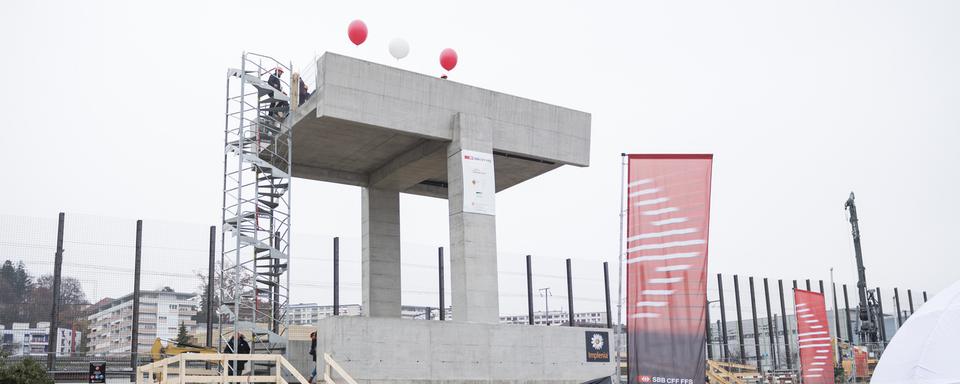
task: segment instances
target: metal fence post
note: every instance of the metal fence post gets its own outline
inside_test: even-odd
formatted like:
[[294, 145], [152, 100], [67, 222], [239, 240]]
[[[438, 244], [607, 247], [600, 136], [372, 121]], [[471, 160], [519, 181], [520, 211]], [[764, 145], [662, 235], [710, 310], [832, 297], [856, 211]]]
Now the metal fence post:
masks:
[[783, 338], [785, 353], [785, 360], [787, 369], [792, 369], [791, 355], [789, 337], [789, 331], [787, 321], [787, 316], [783, 290], [783, 281], [778, 279], [779, 294], [781, 309], [781, 319], [783, 331]]
[[758, 322], [756, 304], [755, 295], [754, 280], [751, 275], [748, 279], [751, 301], [752, 318], [755, 350], [756, 363], [758, 372], [763, 373], [760, 346], [760, 340]]
[[206, 307], [206, 336], [205, 341], [207, 347], [212, 347], [213, 321], [213, 292], [215, 268], [215, 260], [216, 226], [210, 226], [209, 231], [209, 254], [207, 284], [206, 294], [207, 298]]
[[900, 303], [900, 299], [899, 292], [897, 287], [895, 287], [894, 290], [894, 299], [895, 307], [897, 314], [897, 324], [898, 330], [902, 325], [902, 315]]
[[879, 312], [879, 316], [878, 323], [881, 339], [881, 345], [885, 347], [886, 345], [887, 339], [885, 323], [881, 292], [879, 287], [875, 289]]
[[531, 255], [526, 255], [526, 263], [527, 285], [528, 316], [528, 322], [530, 326], [535, 324], [533, 297], [532, 269]]
[[775, 347], [776, 343], [776, 338], [774, 333], [773, 314], [771, 308], [771, 304], [769, 292], [768, 278], [763, 278], [764, 293], [767, 318], [768, 332], [772, 360], [771, 365], [773, 369], [777, 369], [778, 361], [778, 352]]
[[742, 312], [741, 308], [739, 288], [738, 275], [734, 274], [733, 278], [735, 294], [735, 300], [737, 320], [738, 336], [739, 350], [740, 356], [739, 362], [744, 364], [746, 357], [746, 351], [744, 343], [744, 339], [742, 317]]
[[[138, 338], [140, 307], [139, 309], [141, 291], [140, 290], [142, 239], [142, 220], [137, 220], [136, 225], [135, 258], [134, 287], [132, 308], [133, 314], [132, 318], [131, 353], [131, 368], [135, 371], [138, 365], [138, 351], [139, 347]], [[131, 377], [131, 381], [136, 378]], [[134, 373], [130, 375], [135, 377]]]
[[333, 242], [333, 316], [339, 316], [340, 312], [339, 287], [339, 237], [334, 237]]
[[48, 331], [47, 350], [47, 367], [48, 371], [54, 369], [58, 344], [58, 335], [61, 281], [63, 254], [64, 250], [63, 247], [65, 216], [64, 212], [60, 212], [58, 218], [58, 227], [54, 266], [54, 279], [53, 284], [51, 316], [50, 327]]
[[720, 337], [721, 343], [721, 359], [729, 359], [729, 348], [727, 340], [727, 326], [726, 321], [725, 306], [722, 275], [717, 273], [720, 309], [720, 328], [721, 333]]
[[444, 273], [444, 247], [438, 247], [438, 273], [439, 295], [439, 321], [445, 321], [445, 306]]
[[908, 301], [910, 313], [911, 317], [914, 313], [914, 308], [912, 296], [912, 291], [911, 289], [907, 289], [908, 297]]
[[843, 284], [842, 287], [844, 297], [845, 309], [845, 313], [847, 333], [847, 339], [850, 344], [853, 344], [853, 326], [852, 320], [850, 316], [850, 310], [848, 297], [848, 293], [846, 284]]
[[607, 319], [606, 324], [607, 328], [613, 328], [612, 323], [611, 301], [610, 292], [609, 278], [608, 267], [608, 262], [603, 262], [604, 287], [605, 291], [605, 297], [606, 319]]
[[566, 262], [567, 289], [568, 303], [568, 326], [575, 327], [574, 308], [573, 292], [572, 281], [572, 274], [571, 259], [567, 257]]
[[705, 299], [705, 313], [705, 332], [706, 344], [707, 360], [713, 360], [713, 347], [711, 344], [712, 339], [711, 330], [710, 307], [710, 303], [709, 299]]
[[[835, 321], [836, 339], [840, 339], [841, 329], [839, 312], [838, 311], [838, 304], [837, 297], [836, 286], [831, 277], [832, 292], [833, 300], [833, 304]], [[843, 358], [843, 354], [839, 350], [838, 346], [838, 361], [842, 367]]]

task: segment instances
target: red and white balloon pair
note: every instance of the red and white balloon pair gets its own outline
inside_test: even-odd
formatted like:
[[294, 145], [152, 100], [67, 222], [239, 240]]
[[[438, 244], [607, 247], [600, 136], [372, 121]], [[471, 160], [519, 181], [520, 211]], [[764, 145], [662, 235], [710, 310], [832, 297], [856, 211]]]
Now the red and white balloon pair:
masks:
[[[348, 36], [351, 42], [358, 46], [365, 42], [368, 34], [368, 29], [365, 23], [361, 20], [353, 20], [348, 27]], [[404, 39], [398, 38], [393, 38], [388, 45], [388, 50], [393, 57], [399, 60], [405, 57], [409, 54], [409, 45]], [[458, 61], [457, 53], [452, 48], [445, 48], [441, 53], [439, 59], [440, 64], [445, 70], [450, 71], [454, 69]]]

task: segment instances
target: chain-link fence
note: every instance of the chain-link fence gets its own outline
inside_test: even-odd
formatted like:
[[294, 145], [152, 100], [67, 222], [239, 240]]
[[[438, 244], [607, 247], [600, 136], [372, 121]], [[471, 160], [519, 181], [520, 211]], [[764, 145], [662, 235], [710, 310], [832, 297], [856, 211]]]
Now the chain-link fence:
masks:
[[[59, 217], [46, 218], [0, 215], [0, 349], [13, 360], [29, 357], [53, 364], [52, 371], [75, 374], [85, 373], [88, 361], [107, 361], [111, 373], [128, 374], [134, 350], [139, 365], [152, 360], [154, 343], [166, 348], [171, 342], [200, 347], [206, 346], [209, 329], [213, 348], [221, 350], [220, 329], [229, 330], [228, 318], [216, 313], [221, 281], [220, 270], [220, 228], [214, 228], [215, 241], [211, 242], [209, 226], [144, 219], [140, 224], [140, 245], [137, 241], [138, 221], [134, 219], [64, 214], [58, 308], [54, 309]], [[574, 303], [574, 325], [604, 327], [608, 322], [603, 262], [598, 259], [571, 257], [569, 281], [566, 268], [568, 256], [531, 255], [534, 320], [535, 324], [569, 325], [570, 303]], [[292, 340], [307, 340], [314, 322], [333, 313], [334, 289], [334, 234], [302, 234], [294, 235], [291, 265], [291, 303], [286, 314], [285, 335]], [[443, 318], [449, 321], [457, 317], [451, 306], [450, 258], [445, 244], [431, 245], [401, 242], [401, 279], [402, 316], [409, 319], [439, 321], [441, 317], [439, 264], [444, 263], [443, 288]], [[507, 323], [528, 324], [527, 265], [525, 252], [502, 252], [498, 254], [501, 321]], [[361, 238], [339, 237], [337, 255], [339, 278], [337, 282], [340, 314], [356, 316], [362, 313], [361, 270]], [[213, 311], [208, 311], [206, 290], [212, 253], [214, 264]], [[134, 305], [138, 252], [139, 256], [139, 315], [134, 325]], [[608, 271], [612, 290], [615, 294], [615, 270]], [[56, 343], [49, 342], [55, 333]]]
[[[128, 375], [134, 342], [133, 305], [137, 250], [140, 254], [140, 289], [136, 347], [139, 364], [150, 362], [155, 342], [163, 346], [175, 341], [188, 346], [205, 347], [209, 328], [213, 348], [221, 349], [219, 336], [228, 321], [213, 311], [208, 318], [206, 287], [212, 253], [214, 262], [214, 303], [218, 301], [220, 249], [219, 228], [214, 228], [215, 241], [211, 241], [210, 226], [143, 219], [141, 243], [137, 248], [137, 220], [69, 214], [64, 217], [58, 307], [54, 313], [54, 298], [59, 218], [0, 215], [0, 350], [12, 360], [30, 357], [54, 364], [51, 369], [64, 375], [85, 372], [89, 361], [107, 361], [111, 372]], [[737, 276], [736, 286], [731, 276], [711, 276], [708, 285], [708, 359], [751, 366], [765, 373], [797, 370], [798, 364], [796, 323], [792, 290], [795, 281]], [[533, 298], [534, 324], [567, 325], [572, 302], [575, 326], [607, 327], [609, 307], [616, 317], [616, 265], [611, 263], [605, 277], [603, 256], [530, 255], [532, 291], [528, 293], [527, 253], [499, 250], [497, 259], [501, 323], [529, 324], [529, 299]], [[292, 238], [291, 303], [286, 314], [286, 336], [291, 340], [305, 341], [317, 320], [334, 313], [334, 234], [299, 233]], [[442, 244], [401, 243], [401, 275], [402, 317], [417, 320], [440, 321], [440, 263], [444, 264], [443, 318], [457, 319], [451, 304], [449, 251], [440, 256]], [[858, 294], [855, 284], [836, 283], [836, 298], [831, 283], [811, 280], [809, 289], [825, 293], [830, 336], [839, 336], [840, 350], [852, 356], [850, 344], [861, 345]], [[337, 248], [339, 315], [356, 316], [362, 313], [361, 239], [340, 236]], [[881, 340], [869, 342], [870, 359], [875, 359], [903, 322], [928, 298], [925, 291], [883, 288], [877, 296], [884, 313]], [[798, 289], [807, 289], [807, 280], [796, 280]], [[608, 308], [606, 279], [612, 296]], [[571, 258], [569, 280], [566, 261]], [[55, 347], [48, 341], [55, 335]]]
[[[712, 275], [708, 285], [708, 343], [706, 352], [709, 360], [748, 366], [765, 376], [796, 374], [800, 366], [798, 325], [793, 288], [823, 293], [826, 310], [828, 345], [834, 356], [831, 365], [838, 375], [850, 376], [856, 367], [854, 350], [862, 352], [866, 358], [861, 362], [861, 375], [869, 375], [884, 349], [903, 322], [926, 301], [927, 292], [920, 291], [880, 288], [872, 288], [874, 298], [880, 291], [872, 323], [876, 329], [876, 339], [861, 331], [864, 325], [859, 309], [859, 295], [856, 285], [817, 280], [790, 280], [728, 275]], [[914, 300], [907, 300], [899, 295], [905, 292]]]

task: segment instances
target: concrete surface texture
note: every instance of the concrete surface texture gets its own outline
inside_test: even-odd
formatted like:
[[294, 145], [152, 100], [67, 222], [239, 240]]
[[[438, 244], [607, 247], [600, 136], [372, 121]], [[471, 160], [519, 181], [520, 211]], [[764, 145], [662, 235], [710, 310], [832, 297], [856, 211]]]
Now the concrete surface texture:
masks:
[[364, 316], [376, 316], [401, 317], [400, 214], [399, 192], [374, 188], [362, 188], [362, 312]]
[[[591, 379], [610, 375], [615, 371], [613, 362], [587, 362], [585, 331], [605, 331], [612, 337], [612, 330], [587, 328], [488, 324], [357, 317], [331, 317], [318, 322], [318, 353], [329, 353], [359, 383], [579, 383]], [[322, 372], [322, 363], [318, 369]]]
[[[308, 378], [315, 365], [309, 354], [311, 344], [309, 340], [290, 340], [288, 344], [285, 357], [298, 371], [302, 375], [306, 378]], [[287, 375], [287, 380], [292, 383], [296, 382], [291, 375]]]
[[464, 211], [464, 177], [463, 172], [464, 150], [491, 153], [492, 147], [492, 122], [488, 119], [462, 114], [456, 114], [453, 126], [454, 130], [453, 139], [449, 144], [447, 150], [447, 165], [449, 185], [448, 192], [451, 270], [451, 287], [452, 307], [456, 308], [458, 321], [497, 323], [499, 319], [495, 216]]
[[317, 85], [310, 85], [314, 95], [289, 118], [293, 129], [293, 175], [297, 177], [446, 198], [447, 166], [445, 152], [454, 135], [454, 120], [458, 113], [488, 120], [492, 136], [491, 149], [495, 155], [496, 187], [499, 191], [563, 165], [589, 166], [590, 114], [518, 97], [331, 53], [325, 53], [317, 62]]
[[[590, 114], [335, 54], [325, 53], [317, 61], [317, 79], [310, 99], [288, 117], [293, 133], [293, 176], [362, 187], [362, 280], [364, 317], [401, 317], [399, 192], [449, 199], [449, 211], [452, 305], [459, 321], [496, 324], [499, 316], [497, 288], [495, 193], [566, 164], [585, 167], [589, 164]], [[466, 167], [465, 161], [473, 162], [483, 157], [483, 170]], [[465, 197], [468, 185], [472, 191]]]

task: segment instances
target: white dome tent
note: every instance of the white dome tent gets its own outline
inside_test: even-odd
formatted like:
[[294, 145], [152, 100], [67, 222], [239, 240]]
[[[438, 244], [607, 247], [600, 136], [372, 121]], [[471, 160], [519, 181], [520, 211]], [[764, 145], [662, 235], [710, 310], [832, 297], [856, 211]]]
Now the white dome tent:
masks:
[[890, 344], [885, 350], [876, 368], [870, 383], [912, 383], [935, 384], [960, 383], [960, 366], [956, 349], [960, 342], [960, 280], [935, 296], [908, 319], [896, 333]]

